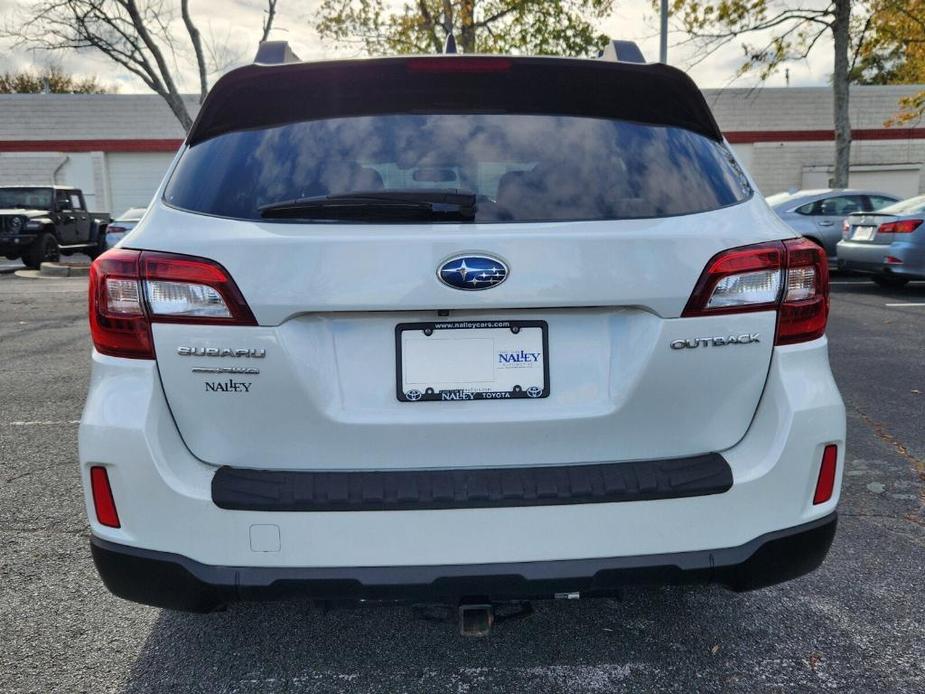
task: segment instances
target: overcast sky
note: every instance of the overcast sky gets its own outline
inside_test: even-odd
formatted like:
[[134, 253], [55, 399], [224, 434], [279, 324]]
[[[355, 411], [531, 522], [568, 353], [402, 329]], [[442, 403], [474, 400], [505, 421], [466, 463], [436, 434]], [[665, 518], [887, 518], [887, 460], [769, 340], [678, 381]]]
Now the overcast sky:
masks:
[[[264, 4], [259, 0], [191, 0], [192, 13], [208, 43], [224, 52], [218, 62], [247, 62], [252, 58], [254, 46], [259, 35]], [[120, 93], [145, 92], [145, 87], [137, 78], [93, 51], [57, 53], [51, 56], [41, 51], [16, 50], [0, 45], [0, 70], [13, 70], [45, 64], [56, 59], [67, 71], [83, 75], [95, 75], [103, 82], [117, 87]], [[357, 48], [322, 43], [311, 27], [313, 11], [321, 0], [279, 0], [279, 11], [272, 38], [289, 40], [299, 57], [309, 60], [357, 55]], [[656, 60], [658, 56], [657, 19], [652, 13], [649, 0], [615, 0], [613, 14], [600, 28], [612, 37], [637, 40], [648, 60]], [[687, 69], [701, 87], [750, 86], [756, 83], [750, 77], [731, 82], [742, 56], [741, 47], [737, 44], [729, 46], [701, 63], [692, 66], [692, 55], [681, 48], [669, 49], [669, 63]], [[831, 42], [819, 42], [810, 60], [788, 64], [791, 86], [825, 85], [832, 68]], [[195, 87], [195, 72], [188, 61], [190, 51], [178, 48], [177, 62], [182, 66], [183, 86], [191, 92]], [[15, 21], [18, 6], [29, 6], [30, 0], [0, 0], [0, 15], [4, 24]], [[767, 83], [782, 87], [785, 78], [782, 71]], [[182, 25], [176, 17], [177, 36], [183, 38]]]

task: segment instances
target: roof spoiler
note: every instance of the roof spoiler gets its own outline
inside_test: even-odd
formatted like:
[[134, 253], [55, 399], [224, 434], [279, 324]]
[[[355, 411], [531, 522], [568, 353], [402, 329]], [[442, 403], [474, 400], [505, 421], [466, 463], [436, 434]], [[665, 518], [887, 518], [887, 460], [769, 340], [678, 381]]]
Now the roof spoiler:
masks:
[[253, 62], [256, 64], [271, 65], [301, 62], [301, 59], [294, 53], [289, 45], [288, 41], [264, 41], [259, 43], [258, 49]]
[[635, 42], [631, 41], [611, 40], [604, 49], [599, 52], [598, 58], [607, 61], [643, 64], [647, 62], [644, 57], [639, 47]]

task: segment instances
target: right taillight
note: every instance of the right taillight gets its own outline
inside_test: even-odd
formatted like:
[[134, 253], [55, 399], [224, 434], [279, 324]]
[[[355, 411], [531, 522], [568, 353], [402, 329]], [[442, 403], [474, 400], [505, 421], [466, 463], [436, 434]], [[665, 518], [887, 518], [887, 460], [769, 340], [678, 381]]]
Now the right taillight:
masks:
[[780, 303], [775, 344], [780, 345], [792, 344], [817, 339], [825, 333], [829, 307], [829, 290], [828, 261], [824, 249], [807, 239], [792, 239], [783, 242], [786, 253], [786, 280]]
[[782, 345], [812, 340], [824, 335], [828, 313], [828, 266], [824, 249], [805, 239], [793, 239], [780, 242], [770, 242], [730, 249], [722, 252], [710, 260], [695, 287], [682, 316], [691, 317], [771, 310], [777, 310], [778, 316], [775, 344]]
[[888, 222], [880, 225], [878, 229], [878, 233], [910, 233], [915, 231], [918, 227], [922, 225], [923, 220], [919, 219], [911, 219], [892, 222]]
[[239, 325], [256, 325], [256, 321], [241, 293], [224, 268], [209, 259], [161, 253], [114, 249], [100, 256], [90, 267], [89, 314], [92, 340], [98, 352], [114, 356], [145, 359], [155, 358], [150, 324], [157, 322]]

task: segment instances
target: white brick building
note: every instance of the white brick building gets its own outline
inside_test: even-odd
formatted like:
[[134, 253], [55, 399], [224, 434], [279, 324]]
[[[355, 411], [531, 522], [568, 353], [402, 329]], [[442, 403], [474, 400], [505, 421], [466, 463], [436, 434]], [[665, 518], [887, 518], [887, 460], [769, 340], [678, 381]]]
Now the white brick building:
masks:
[[[833, 169], [834, 147], [832, 90], [825, 87], [789, 88], [706, 90], [705, 96], [727, 138], [739, 156], [755, 177], [762, 192], [768, 194], [792, 188], [826, 188]], [[853, 133], [850, 185], [878, 189], [906, 197], [925, 191], [925, 180], [921, 175], [925, 154], [925, 127], [886, 128], [883, 123], [898, 111], [899, 98], [916, 94], [925, 89], [922, 85], [907, 86], [864, 86], [851, 88], [850, 117]]]
[[[160, 97], [153, 95], [0, 95], [0, 185], [27, 183], [53, 183], [78, 186], [83, 189], [90, 209], [120, 213], [129, 207], [146, 206], [184, 136], [182, 129]], [[195, 110], [197, 101], [190, 99], [190, 109]]]
[[[0, 95], [0, 184], [31, 183], [54, 183], [79, 186], [85, 191], [91, 209], [119, 213], [129, 207], [147, 205], [184, 134], [163, 101], [155, 95]], [[831, 88], [812, 88], [786, 88], [706, 90], [705, 95], [730, 143], [755, 177], [762, 192], [768, 194], [791, 188], [827, 186], [834, 155]], [[896, 111], [899, 98], [920, 92], [925, 86], [854, 87], [851, 94], [851, 119], [854, 132], [851, 184], [906, 196], [924, 192], [925, 136], [924, 127], [885, 128], [883, 122]], [[189, 99], [190, 110], [195, 113], [195, 99]]]

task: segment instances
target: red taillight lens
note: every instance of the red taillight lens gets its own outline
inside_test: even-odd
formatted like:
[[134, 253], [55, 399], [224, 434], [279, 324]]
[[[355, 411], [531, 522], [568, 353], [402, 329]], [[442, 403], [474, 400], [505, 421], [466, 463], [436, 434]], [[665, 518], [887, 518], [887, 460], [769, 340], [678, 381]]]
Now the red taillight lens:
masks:
[[784, 253], [782, 245], [777, 241], [731, 249], [723, 252], [710, 260], [700, 278], [682, 315], [686, 317], [725, 314], [776, 308], [780, 292]]
[[95, 511], [98, 522], [108, 527], [119, 528], [120, 523], [106, 469], [100, 466], [95, 466], [90, 468], [91, 488]]
[[154, 353], [149, 321], [145, 313], [139, 276], [140, 251], [113, 249], [100, 256], [91, 265], [89, 287], [89, 317], [92, 341], [96, 349], [101, 353], [113, 356], [143, 359], [154, 359]]
[[150, 252], [143, 252], [141, 260], [141, 272], [144, 283], [146, 304], [153, 322], [181, 322], [256, 325], [256, 321], [243, 296], [225, 269], [213, 261], [200, 258]]
[[819, 474], [812, 504], [817, 505], [829, 501], [833, 494], [836, 475], [837, 453], [837, 446], [833, 444], [825, 447]]
[[903, 220], [881, 224], [878, 229], [878, 233], [910, 233], [915, 231], [918, 227], [922, 225], [924, 220], [917, 219], [913, 220]]
[[821, 337], [825, 332], [829, 307], [829, 292], [828, 261], [824, 250], [816, 244], [805, 239], [792, 239], [783, 242], [786, 252], [787, 277], [778, 316], [777, 334], [775, 344], [783, 345], [809, 341]]
[[119, 357], [153, 359], [154, 351], [150, 323], [155, 322], [213, 323], [237, 325], [256, 325], [256, 321], [241, 293], [224, 268], [209, 259], [141, 251], [114, 249], [103, 254], [91, 265], [89, 304], [91, 334], [95, 348], [101, 353]]
[[126, 228], [121, 226], [115, 225], [110, 225], [106, 229], [107, 232], [116, 233], [126, 232]]
[[723, 251], [708, 262], [681, 317], [717, 315], [778, 309], [777, 345], [813, 340], [824, 333], [828, 312], [828, 268], [825, 253], [819, 246], [805, 239], [795, 239], [782, 242], [768, 242]]

